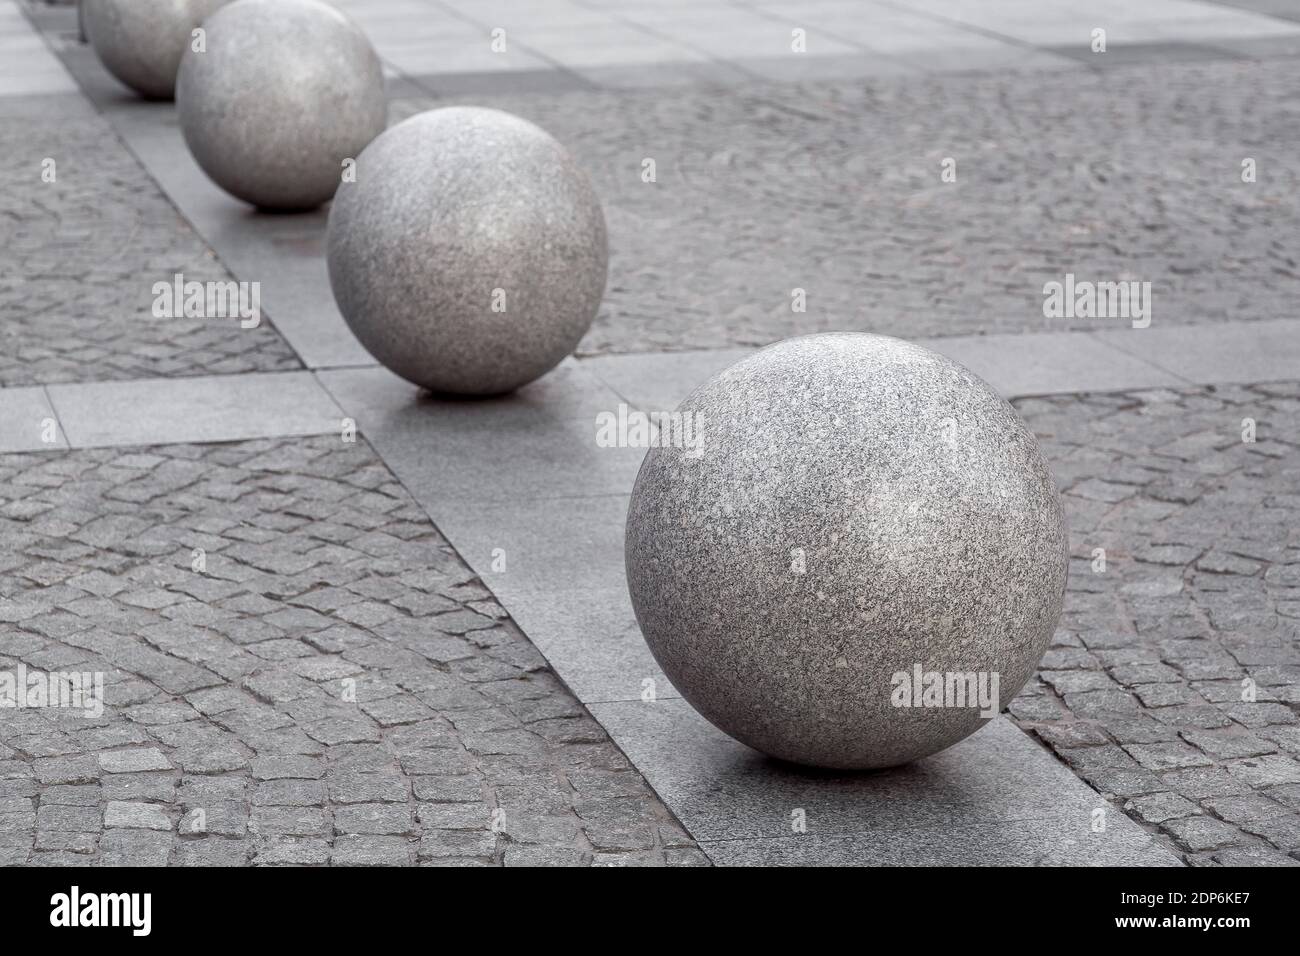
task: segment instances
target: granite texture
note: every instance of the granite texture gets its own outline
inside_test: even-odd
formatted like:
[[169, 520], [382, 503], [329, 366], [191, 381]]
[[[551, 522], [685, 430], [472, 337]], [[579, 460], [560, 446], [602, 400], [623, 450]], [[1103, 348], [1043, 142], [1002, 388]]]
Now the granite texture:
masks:
[[186, 51], [177, 79], [177, 111], [184, 137], [199, 166], [224, 190], [261, 208], [308, 209], [331, 199], [342, 177], [345, 160], [354, 159], [386, 125], [387, 109], [382, 64], [362, 31], [341, 13], [318, 0], [237, 0], [207, 20], [207, 52]]
[[342, 315], [363, 345], [383, 364], [401, 376], [432, 391], [476, 395], [502, 394], [540, 377], [570, 354], [591, 325], [603, 295], [607, 271], [606, 229], [601, 207], [588, 179], [561, 144], [535, 125], [501, 111], [459, 107], [427, 111], [398, 124], [374, 142], [359, 159], [357, 183], [343, 184], [331, 212], [328, 234], [328, 261], [332, 287]]
[[[928, 350], [886, 337], [852, 333], [806, 336], [774, 345], [722, 372], [694, 392], [677, 410], [693, 416], [697, 446], [651, 448], [634, 487], [626, 531], [627, 577], [638, 622], [659, 664], [683, 696], [716, 726], [759, 751], [794, 762], [844, 769], [894, 766], [937, 752], [977, 730], [1031, 677], [1060, 617], [1067, 567], [1067, 538], [1055, 487], [1032, 434], [1009, 406], [971, 372]], [[918, 695], [902, 707], [896, 674], [913, 675], [918, 665], [924, 673], [976, 674], [986, 691], [986, 707], [948, 697], [937, 707]]]
[[191, 43], [192, 31], [228, 0], [84, 0], [81, 7], [87, 37], [104, 66], [114, 77], [148, 99], [171, 99], [174, 94], [177, 71], [184, 53]]

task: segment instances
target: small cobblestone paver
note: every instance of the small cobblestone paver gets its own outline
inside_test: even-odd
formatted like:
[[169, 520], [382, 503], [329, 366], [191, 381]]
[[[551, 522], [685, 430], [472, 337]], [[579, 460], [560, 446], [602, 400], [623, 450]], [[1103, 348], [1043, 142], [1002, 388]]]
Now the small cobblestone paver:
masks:
[[366, 445], [322, 438], [0, 455], [0, 671], [103, 673], [103, 714], [58, 706], [0, 711], [0, 863], [97, 862], [112, 865], [668, 864], [707, 863], [636, 772]]
[[[155, 282], [172, 283], [178, 273], [187, 280], [227, 282], [230, 276], [103, 119], [97, 116], [48, 118], [7, 116], [0, 124], [0, 151], [10, 172], [0, 196], [0, 246], [5, 258], [0, 278], [0, 387], [296, 369], [301, 363], [264, 314], [257, 328], [241, 328], [238, 318], [156, 318], [153, 314]], [[54, 182], [43, 180], [46, 160], [53, 161]]]
[[[1071, 528], [1072, 561], [1065, 615], [1038, 676], [1011, 705], [1012, 717], [1054, 749], [1086, 781], [1117, 800], [1131, 817], [1162, 834], [1193, 864], [1277, 864], [1300, 850], [1300, 738], [1296, 731], [1300, 692], [1300, 384], [1287, 383], [1029, 399], [1014, 403], [1038, 435], [1062, 490]], [[1242, 441], [1253, 421], [1256, 441]]]
[[[1094, 281], [1150, 280], [1155, 324], [1245, 321], [1289, 316], [1300, 289], [1293, 238], [1300, 230], [1300, 156], [1276, 146], [1300, 137], [1294, 91], [1300, 84], [1300, 60], [1281, 58], [1260, 61], [1162, 62], [1116, 69], [937, 75], [802, 84], [479, 96], [474, 101], [510, 110], [542, 125], [568, 146], [595, 181], [609, 223], [611, 275], [599, 318], [579, 349], [585, 354], [761, 345], [792, 335], [831, 330], [862, 330], [905, 337], [1123, 327], [1126, 321], [1109, 318], [1044, 319], [1043, 284], [1069, 274]], [[442, 102], [405, 100], [394, 103], [393, 121]], [[1245, 158], [1256, 160], [1256, 183], [1241, 181]], [[956, 162], [956, 182], [941, 182], [942, 161]], [[795, 288], [806, 293], [806, 313], [792, 310]], [[646, 159], [654, 161], [654, 182], [643, 181]]]

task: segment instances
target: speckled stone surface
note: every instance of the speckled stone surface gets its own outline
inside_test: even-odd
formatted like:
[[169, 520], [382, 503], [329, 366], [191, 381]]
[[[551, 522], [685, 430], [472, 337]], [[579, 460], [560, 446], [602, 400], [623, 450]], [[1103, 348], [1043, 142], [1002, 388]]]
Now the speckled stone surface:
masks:
[[843, 769], [894, 766], [937, 752], [979, 729], [985, 721], [978, 706], [894, 706], [894, 675], [901, 672], [980, 673], [998, 676], [997, 707], [1007, 704], [1034, 671], [1060, 617], [1067, 570], [1067, 540], [1056, 489], [1033, 436], [1008, 404], [969, 371], [932, 352], [893, 338], [845, 332], [788, 339], [732, 366], [697, 389], [678, 409], [695, 417], [701, 448], [651, 448], [635, 484], [627, 521], [626, 560], [631, 598], [643, 633], [661, 667], [686, 699], [714, 725], [759, 751], [794, 762]]
[[113, 76], [143, 96], [154, 99], [171, 99], [174, 94], [177, 71], [183, 54], [191, 42], [192, 31], [228, 0], [83, 0], [82, 7], [86, 34], [100, 60]]
[[505, 112], [478, 108], [455, 107], [424, 112], [395, 126], [378, 138], [359, 159], [357, 183], [344, 183], [331, 210], [328, 234], [328, 261], [333, 291], [343, 316], [361, 343], [383, 364], [406, 379], [435, 392], [481, 395], [505, 393], [541, 376], [570, 354], [592, 323], [604, 292], [607, 270], [606, 227], [601, 207], [588, 179], [561, 144], [537, 126]]
[[185, 139], [198, 164], [224, 190], [259, 207], [282, 209], [314, 208], [331, 198], [343, 176], [343, 160], [354, 159], [386, 125], [387, 109], [381, 62], [363, 32], [340, 12], [318, 0], [236, 0], [207, 20], [207, 52], [186, 51], [177, 78], [177, 112]]

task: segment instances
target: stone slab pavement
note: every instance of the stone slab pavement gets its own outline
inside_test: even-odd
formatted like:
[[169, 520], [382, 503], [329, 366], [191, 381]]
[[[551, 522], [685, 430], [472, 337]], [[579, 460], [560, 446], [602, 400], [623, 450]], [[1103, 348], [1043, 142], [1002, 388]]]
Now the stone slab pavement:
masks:
[[1153, 0], [1137, 5], [1120, 0], [1001, 0], [995, 3], [971, 3], [964, 0], [686, 0], [538, 0], [525, 4], [499, 0], [334, 0], [365, 27], [392, 71], [435, 94], [483, 93], [512, 88], [580, 89], [717, 84], [904, 76], [956, 70], [1044, 71], [1103, 65], [1091, 50], [1092, 30], [1104, 27], [1113, 60], [1136, 48], [1145, 56], [1236, 56], [1300, 37], [1300, 28], [1285, 12], [1259, 4], [1228, 5], [1187, 0]]

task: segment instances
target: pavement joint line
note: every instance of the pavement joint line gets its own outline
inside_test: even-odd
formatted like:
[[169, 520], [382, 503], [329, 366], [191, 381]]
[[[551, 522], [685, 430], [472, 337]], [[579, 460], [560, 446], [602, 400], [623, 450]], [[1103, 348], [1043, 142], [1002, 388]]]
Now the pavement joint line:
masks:
[[[860, 53], [873, 59], [892, 63], [907, 71], [912, 69], [902, 57], [872, 49], [854, 38], [845, 36], [835, 36], [835, 41], [854, 48]], [[781, 16], [773, 13], [765, 7], [759, 6], [747, 7], [737, 3], [732, 0], [728, 0], [727, 6], [738, 11], [744, 11], [774, 23], [790, 27], [792, 22]]]
[[[862, 830], [839, 826], [818, 831], [808, 835], [818, 837], [839, 837], [868, 835], [879, 832], [907, 832], [932, 830], [931, 825], [919, 824], [893, 825], [878, 829], [864, 823]], [[972, 829], [1023, 823], [1047, 823], [1059, 821], [1060, 817], [1048, 814], [1013, 816], [950, 825], [952, 829]], [[759, 835], [728, 837], [695, 837], [700, 845], [745, 843], [788, 840], [795, 834]], [[953, 809], [959, 809], [959, 804], [952, 804]]]
[[42, 384], [41, 390], [47, 404], [54, 416], [59, 435], [63, 442], [65, 447], [60, 450], [71, 450], [71, 445], [67, 437], [67, 433], [62, 418], [50, 392], [48, 384]]
[[[1087, 334], [1093, 335], [1099, 343], [1137, 360], [1152, 368], [1181, 379], [1191, 385], [1213, 385], [1215, 381], [1204, 382], [1189, 378], [1177, 371], [1161, 364], [1157, 361], [1116, 343], [1103, 340], [1095, 331]], [[1255, 323], [1226, 323], [1213, 328], [1232, 331], [1235, 326], [1253, 324]], [[1263, 384], [1269, 381], [1277, 381], [1286, 379], [1270, 379], [1266, 378], [1249, 384]], [[1300, 320], [1294, 320], [1296, 325], [1296, 333], [1300, 337]], [[1299, 369], [1296, 375], [1300, 375]]]
[[896, 11], [916, 15], [952, 27], [958, 28], [966, 32], [1022, 48], [1037, 53], [1052, 54], [1051, 50], [1034, 43], [984, 27], [962, 21], [922, 8], [912, 7], [889, 0], [870, 0], [876, 5]]
[[48, 384], [42, 384], [41, 389], [47, 404], [54, 415], [60, 435], [64, 443], [64, 447], [56, 450], [70, 451], [77, 447], [73, 444], [65, 426], [64, 421]]
[[[600, 89], [600, 87], [587, 78], [525, 42], [510, 37], [507, 42], [516, 44], [530, 55], [549, 64], [556, 70], [572, 77], [582, 86], [589, 89]], [[436, 6], [456, 18], [484, 30], [489, 37], [494, 26], [477, 19], [454, 7], [435, 1]], [[416, 81], [416, 85], [425, 88], [422, 84]]]
[[[1114, 342], [1103, 338], [1094, 331], [1083, 333], [1099, 345], [1131, 359], [1135, 359], [1143, 365], [1161, 373], [1170, 375], [1180, 380], [1190, 386], [1194, 386], [1213, 383], [1202, 383], [1190, 378], [1171, 368], [1167, 368], [1138, 353], [1125, 348]], [[1027, 395], [1018, 397], [1040, 397]], [[1251, 323], [1239, 323], [1243, 325], [1253, 324]], [[1297, 331], [1300, 335], [1300, 326]]]
[[81, 92], [81, 86], [58, 54], [45, 31], [40, 28], [32, 18], [30, 13], [24, 4], [14, 0], [2, 0], [10, 6], [17, 8], [19, 18], [27, 25], [28, 29], [40, 39], [41, 45], [49, 58], [57, 64], [58, 72], [69, 84], [70, 88], [67, 92]]
[[[668, 42], [701, 55], [708, 63], [722, 66], [736, 71], [751, 82], [768, 82], [770, 78], [734, 59], [717, 56], [706, 49], [696, 45], [685, 39], [655, 30], [652, 26], [629, 19], [621, 15], [616, 8], [610, 11], [617, 21], [659, 40]], [[918, 72], [903, 62], [885, 54], [874, 54], [881, 60], [897, 65], [906, 73]], [[759, 16], [766, 16], [759, 13], [757, 8], [748, 8], [731, 5], [735, 10]], [[586, 9], [596, 9], [581, 0], [576, 1]], [[764, 17], [777, 23], [772, 16]]]

